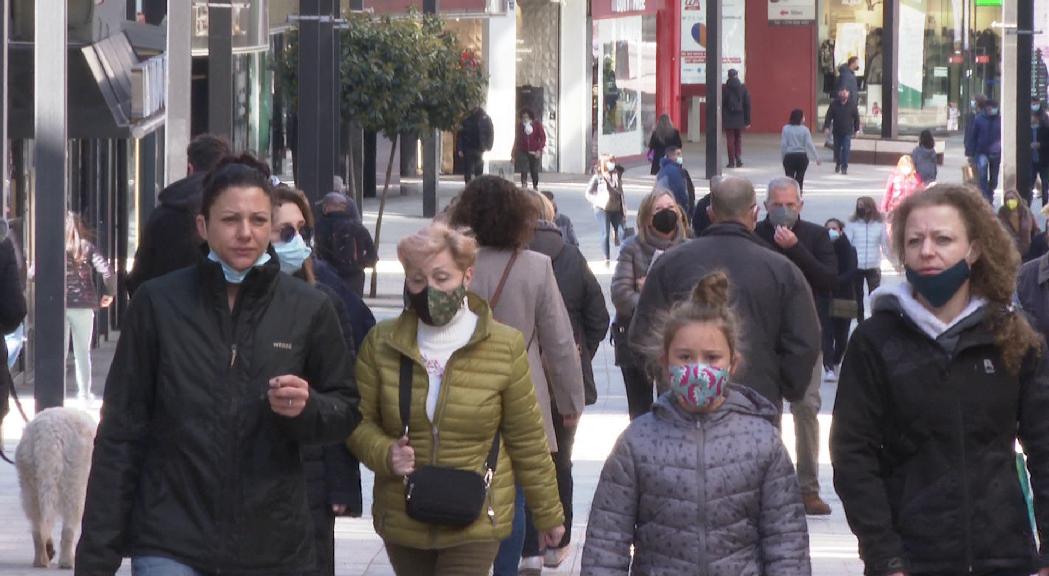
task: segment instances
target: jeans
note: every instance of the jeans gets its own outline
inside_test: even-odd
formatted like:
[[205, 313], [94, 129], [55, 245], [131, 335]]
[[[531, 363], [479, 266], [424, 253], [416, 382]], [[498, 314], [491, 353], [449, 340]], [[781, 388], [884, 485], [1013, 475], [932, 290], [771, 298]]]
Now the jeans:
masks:
[[463, 151], [462, 163], [465, 182], [468, 184], [474, 177], [482, 175], [484, 166], [482, 151], [471, 151]]
[[742, 129], [725, 129], [726, 145], [729, 163], [733, 164], [737, 161], [741, 160], [742, 148]]
[[823, 341], [822, 345], [823, 361], [824, 368], [831, 369], [839, 365], [843, 358], [848, 340], [852, 319], [838, 318], [830, 318], [828, 326], [824, 326], [823, 331]]
[[881, 272], [880, 268], [874, 268], [870, 269], [858, 269], [854, 281], [854, 285], [858, 308], [858, 314], [857, 321], [861, 322], [865, 319], [864, 300], [864, 282], [866, 279], [868, 293], [871, 293], [879, 287], [881, 282]]
[[541, 163], [541, 158], [529, 153], [525, 154], [528, 168], [527, 171], [521, 171], [521, 184], [523, 188], [527, 188], [527, 178], [530, 173], [533, 189], [538, 190], [539, 175]]
[[842, 135], [834, 134], [834, 139], [835, 161], [837, 165], [843, 168], [847, 168], [848, 166], [849, 155], [851, 150], [851, 143], [852, 135], [848, 134]]
[[595, 217], [600, 229], [601, 246], [606, 261], [610, 259], [609, 229], [613, 229], [620, 239], [624, 234], [624, 216], [622, 212], [608, 212], [598, 208], [594, 208]]
[[493, 576], [517, 576], [526, 538], [526, 510], [523, 490], [518, 486], [516, 490], [516, 494], [513, 527], [511, 534], [508, 538], [502, 541], [495, 558]]
[[803, 152], [795, 152], [784, 155], [782, 162], [786, 176], [794, 179], [799, 183], [799, 187], [803, 190], [803, 184], [806, 171], [809, 164], [809, 160], [807, 154]]
[[91, 392], [91, 344], [94, 322], [94, 310], [87, 308], [70, 308], [66, 310], [65, 341], [67, 345], [72, 334], [77, 387], [79, 396], [85, 396]]
[[986, 200], [993, 205], [994, 192], [998, 184], [998, 180], [1000, 164], [1000, 156], [981, 154], [976, 157], [976, 167], [979, 186]]
[[205, 573], [168, 558], [156, 556], [140, 556], [132, 558], [132, 576], [205, 576]]

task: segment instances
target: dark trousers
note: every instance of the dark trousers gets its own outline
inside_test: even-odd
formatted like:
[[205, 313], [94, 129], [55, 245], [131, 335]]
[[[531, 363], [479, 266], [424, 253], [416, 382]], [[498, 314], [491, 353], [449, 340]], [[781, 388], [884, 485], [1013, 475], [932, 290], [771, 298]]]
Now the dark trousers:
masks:
[[857, 321], [861, 322], [865, 319], [864, 300], [864, 281], [866, 281], [868, 292], [872, 292], [880, 286], [881, 280], [881, 272], [880, 268], [875, 268], [871, 269], [858, 269], [854, 281], [854, 285], [858, 309], [858, 314]]
[[999, 172], [1001, 161], [1000, 155], [990, 155], [982, 154], [977, 156], [976, 161], [976, 167], [978, 180], [981, 191], [986, 200], [993, 205], [994, 192], [998, 184]]
[[823, 327], [822, 340], [823, 362], [825, 369], [830, 369], [840, 364], [844, 355], [849, 336], [849, 330], [851, 325], [852, 319], [834, 318], [829, 318], [828, 325]]
[[785, 175], [795, 180], [799, 183], [799, 187], [803, 190], [803, 184], [806, 171], [809, 164], [809, 160], [806, 153], [802, 152], [797, 152], [784, 155], [782, 162], [785, 171]]
[[484, 166], [483, 157], [483, 151], [463, 151], [463, 169], [465, 182], [469, 183], [474, 177], [482, 175]]
[[724, 129], [725, 135], [728, 158], [730, 163], [734, 163], [736, 161], [741, 159], [742, 149], [742, 129]]
[[[572, 476], [572, 452], [577, 428], [564, 426], [563, 419], [552, 403], [553, 425], [558, 452], [551, 455], [554, 462], [560, 498], [565, 518], [565, 533], [558, 548], [566, 546], [571, 542], [573, 514], [572, 502], [574, 487], [574, 482]], [[532, 557], [541, 555], [538, 532], [534, 525], [530, 510], [526, 510], [526, 530], [525, 541], [522, 557]]]
[[521, 172], [521, 179], [522, 187], [527, 187], [527, 177], [530, 173], [533, 189], [538, 190], [539, 174], [541, 163], [541, 158], [527, 152], [525, 156], [527, 160], [528, 170]]
[[623, 376], [628, 405], [629, 419], [633, 420], [649, 412], [654, 401], [653, 388], [653, 382], [648, 377], [644, 369], [632, 363], [619, 365]]

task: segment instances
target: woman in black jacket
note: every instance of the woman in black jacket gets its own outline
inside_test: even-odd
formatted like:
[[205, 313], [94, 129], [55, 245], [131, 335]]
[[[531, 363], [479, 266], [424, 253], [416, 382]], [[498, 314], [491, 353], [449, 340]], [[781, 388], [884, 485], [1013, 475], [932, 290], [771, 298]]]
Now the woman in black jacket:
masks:
[[17, 329], [26, 315], [26, 303], [19, 275], [19, 267], [12, 240], [7, 237], [7, 226], [5, 221], [0, 220], [0, 276], [0, 424], [8, 411], [8, 398], [13, 384], [7, 363], [8, 355], [5, 342], [2, 336]]
[[[594, 405], [597, 400], [597, 391], [592, 362], [598, 349], [608, 332], [610, 318], [600, 285], [578, 248], [565, 242], [558, 227], [554, 223], [555, 211], [551, 202], [538, 192], [531, 195], [539, 215], [534, 235], [527, 248], [550, 257], [556, 281], [570, 319], [583, 373], [586, 406]], [[544, 567], [558, 567], [567, 556], [570, 549], [573, 508], [572, 448], [577, 427], [564, 426], [563, 417], [557, 411], [555, 402], [551, 402], [555, 435], [559, 451], [553, 455], [560, 497], [565, 516], [565, 533], [558, 547], [546, 549]], [[530, 530], [527, 537], [523, 557], [538, 556], [538, 541]]]
[[823, 327], [823, 357], [825, 376], [836, 379], [837, 369], [843, 358], [848, 340], [851, 323], [857, 314], [855, 298], [854, 281], [857, 271], [857, 253], [844, 232], [844, 223], [839, 219], [831, 218], [825, 224], [836, 254], [838, 267], [838, 284], [833, 293], [830, 313], [826, 319], [828, 325]]
[[191, 570], [205, 573], [296, 574], [314, 570], [316, 559], [301, 458], [301, 445], [336, 442], [348, 437], [359, 421], [358, 397], [335, 311], [325, 295], [283, 273], [271, 243], [273, 196], [267, 167], [247, 155], [225, 160], [207, 177], [197, 226], [210, 251], [200, 264], [146, 282], [136, 293], [124, 317], [121, 335], [106, 385], [102, 417], [96, 440], [76, 567], [77, 575], [113, 575], [124, 557], [131, 557], [133, 571], [140, 576]]
[[[337, 516], [361, 517], [362, 511], [361, 481], [358, 461], [349, 451], [344, 442], [323, 445], [302, 445], [302, 459], [307, 489], [307, 494], [316, 537], [317, 564], [316, 569], [306, 574], [334, 576], [334, 525]], [[317, 279], [314, 269], [315, 262], [308, 242], [312, 240], [314, 219], [304, 193], [280, 185], [274, 192], [273, 224], [270, 240], [278, 257], [282, 271], [304, 281], [326, 295], [336, 311], [346, 346], [346, 357], [351, 366], [355, 363], [358, 337], [353, 330], [354, 323], [346, 305], [335, 290]]]
[[907, 282], [880, 288], [872, 297], [873, 316], [857, 327], [845, 357], [834, 410], [831, 443], [834, 481], [866, 567], [865, 574], [899, 576], [974, 574], [992, 576], [1049, 575], [1049, 545], [1043, 536], [1040, 552], [1036, 545], [1015, 462], [1015, 441], [1023, 445], [1032, 481], [1038, 532], [1044, 536], [1049, 528], [1049, 368], [1044, 342], [1011, 303], [1020, 256], [981, 195], [969, 187], [941, 184], [907, 198], [896, 210], [892, 244], [906, 270]]
[[659, 118], [656, 126], [651, 135], [648, 146], [651, 165], [651, 175], [658, 175], [661, 166], [660, 162], [666, 154], [666, 149], [671, 146], [679, 148], [683, 145], [679, 131], [675, 128], [670, 118], [667, 114], [662, 114]]

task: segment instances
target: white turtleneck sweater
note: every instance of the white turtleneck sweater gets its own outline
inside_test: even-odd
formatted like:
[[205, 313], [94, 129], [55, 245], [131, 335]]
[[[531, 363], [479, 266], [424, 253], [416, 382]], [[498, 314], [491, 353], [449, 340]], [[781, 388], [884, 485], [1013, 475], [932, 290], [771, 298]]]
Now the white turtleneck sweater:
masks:
[[463, 306], [447, 325], [441, 326], [431, 326], [418, 321], [417, 341], [421, 355], [426, 367], [429, 382], [426, 405], [427, 417], [433, 422], [438, 399], [446, 366], [453, 353], [467, 344], [471, 338], [477, 326], [478, 316], [472, 312], [464, 301]]

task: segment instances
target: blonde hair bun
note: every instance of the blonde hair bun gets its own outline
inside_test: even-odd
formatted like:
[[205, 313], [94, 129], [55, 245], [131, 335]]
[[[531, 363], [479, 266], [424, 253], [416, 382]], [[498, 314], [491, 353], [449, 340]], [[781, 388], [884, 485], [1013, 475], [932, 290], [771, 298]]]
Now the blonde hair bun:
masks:
[[692, 302], [700, 305], [718, 309], [723, 308], [727, 308], [729, 303], [729, 280], [726, 274], [721, 271], [716, 271], [700, 279], [693, 290], [691, 298]]

